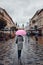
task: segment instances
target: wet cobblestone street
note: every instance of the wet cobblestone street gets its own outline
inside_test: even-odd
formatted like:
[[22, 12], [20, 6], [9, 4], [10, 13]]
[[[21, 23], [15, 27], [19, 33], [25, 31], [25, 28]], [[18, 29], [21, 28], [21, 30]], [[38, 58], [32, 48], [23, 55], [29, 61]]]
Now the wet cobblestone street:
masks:
[[16, 48], [17, 50], [16, 45], [15, 43], [14, 45], [14, 39], [12, 40], [8, 40], [10, 41], [0, 43], [0, 65], [17, 65], [18, 64], [17, 61], [17, 53], [15, 52], [17, 52]]
[[[23, 48], [21, 56], [21, 60], [22, 65], [43, 65], [43, 45], [37, 44], [36, 43], [36, 42], [32, 40], [34, 39], [29, 38], [29, 42], [28, 43], [28, 38], [26, 37], [23, 39], [25, 40], [23, 44]], [[16, 44], [14, 39], [12, 40], [11, 38], [11, 40], [4, 42], [0, 42], [0, 65], [21, 65], [19, 62], [18, 64], [18, 60], [17, 49], [17, 44]]]
[[29, 43], [26, 41], [28, 41], [27, 37], [26, 37], [24, 45], [25, 45], [23, 50], [22, 57], [22, 63], [24, 63], [24, 65], [43, 65], [43, 45], [39, 44], [36, 44], [35, 40], [34, 42], [33, 39], [29, 38]]

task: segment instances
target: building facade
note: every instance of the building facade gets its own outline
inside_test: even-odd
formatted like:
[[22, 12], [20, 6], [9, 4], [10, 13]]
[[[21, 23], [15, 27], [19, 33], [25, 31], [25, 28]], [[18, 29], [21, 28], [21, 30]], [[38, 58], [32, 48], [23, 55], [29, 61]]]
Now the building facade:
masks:
[[[16, 29], [17, 28], [16, 24], [13, 22], [12, 18], [9, 16], [9, 14], [6, 12], [6, 10], [2, 8], [0, 8], [0, 34], [1, 36], [0, 36], [0, 40], [1, 38], [8, 38], [9, 36], [11, 37], [14, 36], [14, 32]], [[3, 33], [4, 33], [4, 34]], [[10, 35], [11, 35], [11, 36]]]
[[[33, 28], [35, 29], [35, 26], [37, 26], [37, 29], [40, 30], [40, 31], [43, 35], [43, 9], [40, 10], [39, 9], [31, 19], [29, 25], [30, 29]], [[43, 36], [42, 36], [39, 41], [42, 43], [43, 43]]]
[[5, 9], [0, 8], [0, 30], [3, 26], [3, 28], [9, 28], [13, 26], [16, 27], [16, 26], [12, 19], [9, 15], [5, 10]]
[[36, 28], [34, 27], [37, 26], [37, 28], [42, 30], [43, 33], [43, 9], [40, 10], [39, 9], [31, 19], [29, 25], [30, 29], [32, 28]]

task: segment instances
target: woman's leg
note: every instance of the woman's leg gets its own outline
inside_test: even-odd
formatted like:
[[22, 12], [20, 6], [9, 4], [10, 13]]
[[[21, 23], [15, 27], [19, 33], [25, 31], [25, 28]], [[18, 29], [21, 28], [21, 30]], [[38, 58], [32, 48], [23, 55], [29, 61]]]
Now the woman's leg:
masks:
[[18, 50], [18, 60], [21, 56], [21, 50]]

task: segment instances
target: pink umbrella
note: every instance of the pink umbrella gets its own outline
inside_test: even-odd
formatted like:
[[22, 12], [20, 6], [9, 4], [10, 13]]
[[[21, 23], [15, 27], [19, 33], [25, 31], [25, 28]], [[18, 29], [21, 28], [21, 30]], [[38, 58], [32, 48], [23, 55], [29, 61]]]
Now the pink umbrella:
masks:
[[26, 35], [26, 31], [24, 30], [18, 30], [17, 32], [16, 30], [16, 35]]

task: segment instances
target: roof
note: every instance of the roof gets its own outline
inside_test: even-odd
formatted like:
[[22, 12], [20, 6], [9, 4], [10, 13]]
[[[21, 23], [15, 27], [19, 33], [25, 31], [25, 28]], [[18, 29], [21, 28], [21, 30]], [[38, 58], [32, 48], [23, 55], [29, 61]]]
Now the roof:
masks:
[[11, 20], [14, 25], [14, 23], [12, 19], [6, 11], [6, 10], [0, 7], [0, 10], [4, 11], [6, 14]]
[[43, 9], [41, 9], [37, 11], [36, 12], [32, 18], [31, 17], [31, 21], [35, 16], [40, 14], [43, 10]]

